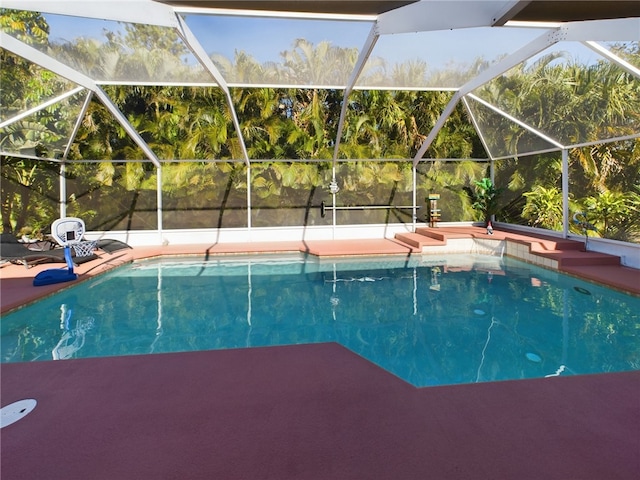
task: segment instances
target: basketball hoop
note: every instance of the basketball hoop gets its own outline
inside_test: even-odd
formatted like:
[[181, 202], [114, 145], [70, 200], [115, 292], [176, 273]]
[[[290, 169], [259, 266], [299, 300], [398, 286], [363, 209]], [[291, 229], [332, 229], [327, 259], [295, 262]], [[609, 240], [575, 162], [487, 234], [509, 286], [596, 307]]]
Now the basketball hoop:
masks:
[[74, 265], [71, 253], [71, 248], [74, 248], [77, 257], [86, 257], [92, 254], [97, 244], [97, 241], [82, 241], [85, 231], [85, 224], [82, 219], [73, 217], [65, 217], [54, 221], [51, 228], [51, 235], [60, 245], [64, 247], [64, 255], [67, 265], [67, 269], [50, 269], [39, 272], [34, 278], [33, 283], [34, 286], [39, 286], [71, 281], [75, 280], [79, 277], [74, 271]]
[[74, 250], [77, 257], [87, 257], [93, 254], [96, 247], [97, 243], [96, 241], [82, 241], [84, 242], [76, 243], [71, 245]]

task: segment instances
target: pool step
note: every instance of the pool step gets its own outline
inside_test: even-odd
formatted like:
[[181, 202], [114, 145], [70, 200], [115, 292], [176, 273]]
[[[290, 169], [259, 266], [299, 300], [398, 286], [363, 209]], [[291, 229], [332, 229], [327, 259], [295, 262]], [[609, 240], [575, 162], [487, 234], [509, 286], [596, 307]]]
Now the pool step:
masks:
[[620, 265], [620, 257], [603, 253], [589, 251], [589, 252], [577, 250], [537, 251], [531, 249], [532, 253], [546, 258], [550, 258], [558, 261], [558, 268], [561, 269], [564, 267], [577, 266], [614, 265]]
[[[572, 240], [557, 240], [534, 240], [520, 241], [518, 242], [530, 245], [531, 252], [571, 251], [577, 251], [584, 250], [584, 243]], [[511, 240], [508, 236], [507, 239]]]
[[620, 265], [620, 257], [613, 255], [603, 253], [584, 250], [584, 242], [562, 239], [545, 240], [533, 239], [526, 241], [519, 239], [515, 240], [507, 237], [507, 240], [513, 241], [529, 246], [530, 253], [539, 256], [556, 260], [560, 269], [569, 266], [592, 265]]
[[415, 248], [420, 249], [427, 246], [437, 246], [446, 245], [446, 240], [440, 240], [433, 238], [417, 233], [398, 233], [393, 237], [397, 240], [410, 246]]
[[534, 238], [515, 232], [494, 230], [494, 235], [488, 237], [484, 228], [448, 228], [444, 231], [436, 227], [418, 227], [414, 233], [403, 233], [395, 235], [395, 239], [420, 250], [425, 247], [446, 245], [448, 239], [461, 238], [490, 238], [494, 240], [503, 240], [521, 244], [527, 247], [530, 253], [537, 256], [552, 259], [558, 262], [558, 268], [577, 266], [606, 265], [615, 266], [620, 265], [620, 257], [613, 255], [590, 251], [584, 251], [584, 242], [574, 240], [551, 237]]
[[446, 243], [448, 235], [440, 232], [438, 232], [436, 228], [424, 227], [420, 227], [416, 229], [416, 233], [422, 236], [440, 241]]

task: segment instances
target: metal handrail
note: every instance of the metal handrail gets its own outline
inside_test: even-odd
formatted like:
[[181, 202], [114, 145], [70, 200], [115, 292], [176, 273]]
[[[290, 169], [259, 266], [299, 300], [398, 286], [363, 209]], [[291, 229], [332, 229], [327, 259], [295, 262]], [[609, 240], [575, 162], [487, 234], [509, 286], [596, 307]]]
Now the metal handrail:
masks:
[[420, 206], [407, 206], [385, 205], [373, 205], [351, 206], [327, 206], [323, 200], [320, 205], [321, 218], [325, 218], [326, 211], [349, 210], [357, 210], [380, 209], [414, 209], [412, 208], [420, 209]]

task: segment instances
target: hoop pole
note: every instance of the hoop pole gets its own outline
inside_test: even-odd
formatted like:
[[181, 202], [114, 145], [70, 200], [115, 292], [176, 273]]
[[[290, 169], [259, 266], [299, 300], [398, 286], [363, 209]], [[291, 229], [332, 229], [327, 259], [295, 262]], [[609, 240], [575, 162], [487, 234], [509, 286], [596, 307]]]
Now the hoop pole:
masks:
[[64, 246], [64, 254], [68, 269], [70, 274], [74, 274], [74, 266], [71, 255], [71, 250], [69, 245]]

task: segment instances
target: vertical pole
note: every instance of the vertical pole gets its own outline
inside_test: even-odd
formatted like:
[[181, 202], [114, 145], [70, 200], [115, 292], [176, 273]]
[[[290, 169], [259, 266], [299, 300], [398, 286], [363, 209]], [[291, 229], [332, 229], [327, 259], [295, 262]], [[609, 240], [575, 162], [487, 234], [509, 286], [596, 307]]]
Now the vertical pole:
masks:
[[60, 166], [59, 185], [60, 190], [59, 195], [59, 210], [60, 218], [65, 218], [67, 209], [66, 208], [67, 199], [66, 178], [66, 162], [63, 160]]
[[490, 179], [493, 185], [495, 185], [495, 166], [494, 161], [492, 158], [489, 163], [490, 170], [489, 171]]
[[338, 191], [337, 183], [336, 178], [336, 163], [334, 159], [332, 169], [332, 180], [330, 186], [330, 190], [332, 194], [332, 239], [336, 240], [335, 239], [336, 235], [336, 223], [337, 225], [336, 216], [336, 195]]
[[162, 169], [161, 165], [156, 165], [157, 178], [156, 187], [157, 191], [156, 195], [157, 201], [157, 228], [159, 236], [160, 244], [162, 244], [163, 240], [163, 209], [162, 180]]
[[252, 225], [251, 217], [252, 213], [251, 198], [251, 166], [250, 162], [247, 162], [247, 175], [246, 179], [247, 185], [247, 228], [250, 237]]
[[416, 230], [417, 224], [417, 169], [415, 165], [412, 168], [413, 185], [412, 212], [413, 225], [412, 226], [413, 232], [417, 231]]
[[[490, 169], [489, 173], [491, 182], [495, 189], [495, 166], [494, 161], [495, 160], [491, 159], [489, 165]], [[495, 214], [490, 215], [490, 221], [495, 223]]]
[[71, 254], [71, 248], [69, 244], [64, 245], [64, 254], [68, 269], [68, 275], [70, 276], [74, 274], [74, 265], [73, 260]]
[[563, 238], [567, 238], [569, 229], [569, 202], [568, 198], [569, 192], [569, 173], [568, 150], [563, 148], [562, 153], [562, 179], [563, 223]]

